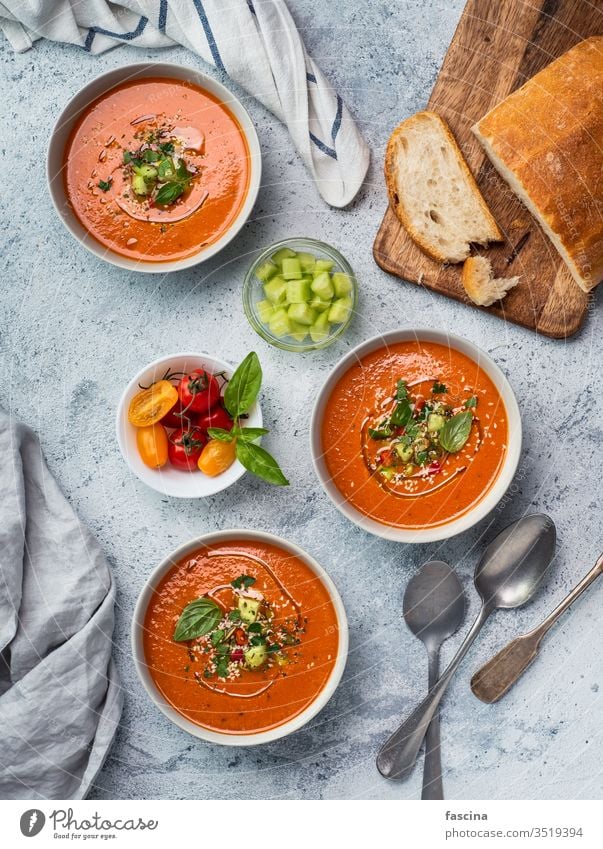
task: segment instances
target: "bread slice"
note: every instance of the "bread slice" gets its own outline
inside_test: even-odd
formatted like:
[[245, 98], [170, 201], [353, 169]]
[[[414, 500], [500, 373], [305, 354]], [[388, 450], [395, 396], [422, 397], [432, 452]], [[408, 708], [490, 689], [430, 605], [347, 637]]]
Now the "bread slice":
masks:
[[472, 128], [492, 163], [540, 224], [553, 243], [580, 288], [586, 292], [592, 290], [603, 278], [603, 36], [593, 36], [575, 46], [545, 68], [495, 107]]
[[438, 262], [460, 263], [469, 256], [471, 243], [485, 245], [492, 241], [502, 241], [502, 235], [486, 204], [455, 140], [446, 122], [434, 112], [423, 111], [405, 120], [391, 134], [387, 147], [385, 161], [385, 177], [391, 206], [410, 236], [424, 252]]
[[462, 272], [462, 282], [468, 296], [476, 304], [482, 306], [489, 306], [505, 297], [508, 291], [519, 283], [519, 277], [501, 278], [494, 278], [491, 262], [488, 258], [481, 256], [471, 256], [464, 261]]

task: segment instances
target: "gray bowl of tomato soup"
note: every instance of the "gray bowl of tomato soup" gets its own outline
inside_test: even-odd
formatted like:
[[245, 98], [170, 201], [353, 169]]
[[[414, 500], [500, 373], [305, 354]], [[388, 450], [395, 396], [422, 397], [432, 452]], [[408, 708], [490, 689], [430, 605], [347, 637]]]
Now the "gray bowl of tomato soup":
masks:
[[[504, 497], [516, 472], [522, 445], [521, 415], [509, 381], [494, 361], [474, 344], [458, 336], [426, 328], [391, 331], [369, 339], [350, 351], [334, 368], [316, 398], [311, 425], [311, 454], [318, 479], [335, 506], [344, 516], [368, 532], [390, 540], [407, 543], [427, 543], [449, 538], [472, 527], [489, 513]], [[435, 435], [426, 429], [429, 421], [446, 428]], [[421, 401], [428, 414], [422, 420], [416, 409]], [[425, 458], [415, 450], [425, 436]]]

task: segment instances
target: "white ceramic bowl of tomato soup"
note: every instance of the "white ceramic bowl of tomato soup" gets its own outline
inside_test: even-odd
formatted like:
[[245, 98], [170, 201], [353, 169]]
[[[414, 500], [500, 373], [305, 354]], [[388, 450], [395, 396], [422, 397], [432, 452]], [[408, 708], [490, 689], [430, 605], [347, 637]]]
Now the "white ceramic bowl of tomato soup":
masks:
[[[223, 249], [239, 232], [249, 217], [257, 197], [261, 180], [261, 151], [256, 131], [248, 112], [230, 90], [214, 79], [193, 68], [170, 63], [138, 63], [111, 70], [93, 79], [72, 97], [61, 113], [52, 132], [47, 153], [47, 177], [51, 199], [60, 218], [73, 237], [95, 256], [121, 268], [150, 273], [164, 273], [188, 268], [209, 259]], [[81, 121], [87, 120], [91, 108], [98, 110], [98, 102], [122, 86], [149, 83], [151, 79], [164, 83], [187, 84], [208, 95], [208, 110], [212, 109], [211, 101], [223, 108], [232, 121], [232, 135], [238, 129], [242, 138], [241, 157], [245, 159], [246, 189], [222, 226], [216, 230], [217, 238], [203, 236], [203, 242], [192, 247], [189, 255], [172, 258], [168, 255], [162, 259], [138, 256], [138, 249], [143, 246], [129, 245], [125, 235], [120, 250], [94, 235], [94, 227], [87, 225], [82, 217], [78, 215], [69, 196], [67, 163], [66, 158]], [[104, 195], [97, 183], [107, 178], [109, 159], [98, 163], [86, 178], [86, 184], [77, 190], [91, 192], [90, 203], [98, 204], [101, 200], [111, 206], [115, 204], [112, 188]], [[85, 144], [100, 144], [99, 157], [103, 157], [102, 142], [114, 138], [107, 149], [120, 144], [121, 129], [114, 123], [102, 129], [103, 139], [85, 139]], [[218, 187], [199, 210], [199, 214], [211, 213], [212, 203], [225, 203], [224, 198], [231, 189], [221, 180], [225, 187], [221, 196]], [[141, 93], [138, 111], [142, 117], [153, 110], [153, 93]], [[223, 139], [216, 137], [212, 150], [216, 161], [210, 167], [219, 167]], [[129, 223], [122, 210], [115, 208], [114, 212]], [[205, 130], [211, 129], [211, 118], [206, 118]], [[207, 135], [204, 141], [206, 148], [213, 142]], [[125, 120], [126, 127], [134, 122]]]
[[[404, 543], [428, 543], [452, 537], [470, 528], [486, 516], [501, 500], [509, 488], [518, 466], [522, 442], [521, 416], [514, 393], [505, 375], [488, 355], [468, 340], [437, 330], [420, 328], [390, 331], [365, 341], [352, 350], [336, 365], [318, 394], [313, 411], [311, 425], [311, 453], [314, 467], [319, 480], [332, 502], [345, 517], [366, 531], [383, 538]], [[486, 376], [481, 385], [494, 387], [504, 408], [477, 405], [476, 414], [486, 423], [494, 445], [497, 435], [495, 420], [489, 421], [496, 408], [506, 418], [507, 432], [501, 447], [498, 467], [482, 493], [474, 498], [466, 509], [457, 511], [453, 517], [409, 525], [401, 518], [398, 523], [383, 515], [376, 516], [380, 510], [382, 487], [368, 468], [354, 481], [353, 465], [359, 470], [355, 457], [342, 466], [343, 478], [333, 464], [332, 444], [327, 444], [329, 428], [326, 417], [335, 422], [331, 398], [338, 399], [338, 389], [347, 376], [356, 374], [364, 381], [364, 368], [375, 368], [375, 358], [379, 361], [381, 351], [386, 359], [400, 350], [396, 346], [414, 345], [423, 343], [428, 354], [430, 344], [437, 356], [445, 355], [445, 351], [459, 352], [469, 363], [465, 381], [470, 382], [471, 366], [479, 366], [474, 375], [477, 382], [480, 373]], [[362, 456], [361, 433], [373, 401], [371, 385], [367, 386], [365, 400], [362, 388], [354, 399], [354, 416], [359, 415], [352, 434], [347, 432], [345, 422], [338, 432], [340, 440], [345, 440], [355, 448], [357, 439], [359, 456]], [[383, 503], [403, 517], [401, 505], [410, 503], [384, 490]], [[452, 486], [469, 485], [470, 479], [460, 474], [457, 481], [450, 480], [439, 489], [448, 500]], [[404, 379], [404, 374], [388, 372], [389, 364], [382, 368], [388, 380]], [[357, 506], [370, 496], [370, 506], [366, 512]], [[429, 496], [436, 507], [441, 503], [440, 496], [433, 492]], [[477, 452], [473, 464], [480, 460]], [[356, 494], [354, 487], [365, 492]]]
[[[237, 482], [245, 473], [245, 469], [238, 460], [221, 474], [211, 477], [198, 470], [184, 471], [168, 464], [158, 469], [150, 468], [143, 463], [137, 446], [136, 435], [137, 428], [128, 421], [128, 408], [133, 397], [145, 387], [163, 378], [167, 371], [188, 373], [200, 367], [213, 374], [224, 373], [229, 379], [236, 369], [227, 362], [213, 356], [197, 353], [177, 353], [156, 360], [137, 373], [127, 386], [119, 402], [116, 419], [116, 435], [121, 452], [131, 472], [149, 487], [165, 495], [181, 498], [202, 498], [212, 496]], [[262, 427], [262, 416], [260, 405], [256, 402], [249, 411], [244, 425], [251, 427]]]
[[[209, 533], [185, 543], [170, 554], [153, 570], [138, 598], [133, 617], [131, 635], [133, 655], [138, 676], [151, 700], [173, 724], [197, 738], [213, 743], [231, 746], [251, 746], [270, 742], [286, 736], [302, 728], [325, 707], [338, 686], [346, 665], [349, 643], [347, 618], [342, 601], [335, 585], [325, 570], [316, 560], [294, 543], [264, 531], [238, 529]], [[251, 733], [233, 731], [225, 732], [206, 727], [194, 721], [175, 707], [173, 702], [161, 689], [154, 675], [166, 674], [166, 669], [153, 669], [145, 651], [145, 640], [149, 640], [147, 620], [151, 606], [160, 596], [162, 582], [176, 566], [201, 549], [208, 547], [232, 546], [241, 541], [267, 550], [276, 549], [286, 557], [296, 558], [310, 574], [312, 583], [319, 581], [324, 598], [330, 602], [329, 622], [332, 618], [330, 639], [337, 635], [337, 647], [331, 661], [327, 679], [312, 701], [290, 718], [273, 727]], [[169, 679], [185, 674], [178, 663], [173, 672], [169, 666]], [[317, 634], [321, 633], [322, 624], [308, 622], [307, 629], [315, 625]], [[252, 713], [263, 708], [257, 705], [248, 707]], [[253, 722], [262, 724], [262, 716]], [[313, 611], [307, 610], [308, 617], [312, 617]], [[167, 634], [164, 640], [172, 642]], [[303, 639], [300, 647], [303, 654]], [[190, 681], [192, 687], [199, 686]]]

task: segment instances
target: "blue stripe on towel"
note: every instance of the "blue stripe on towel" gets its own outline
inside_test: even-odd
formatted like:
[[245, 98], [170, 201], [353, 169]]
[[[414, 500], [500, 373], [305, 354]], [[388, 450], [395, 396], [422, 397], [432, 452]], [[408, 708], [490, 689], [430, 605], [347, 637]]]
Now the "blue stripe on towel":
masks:
[[160, 4], [158, 22], [158, 27], [159, 31], [165, 34], [168, 9], [168, 0], [160, 0]]
[[141, 16], [140, 20], [137, 26], [133, 31], [126, 33], [120, 33], [109, 31], [99, 27], [92, 27], [89, 29], [83, 49], [89, 52], [95, 37], [96, 33], [103, 35], [125, 41], [131, 41], [140, 35], [144, 30], [148, 22], [148, 18]]
[[252, 0], [246, 0], [247, 4], [249, 9], [252, 14], [256, 15], [256, 13]]
[[201, 0], [193, 0], [194, 5], [199, 17], [204, 30], [205, 34], [215, 65], [219, 70], [226, 71], [225, 67], [223, 63], [212, 31], [204, 9]]
[[332, 127], [331, 136], [333, 143], [335, 143], [337, 135], [339, 131], [341, 124], [343, 103], [341, 97], [337, 94], [337, 110], [333, 125]]
[[308, 82], [317, 83], [317, 80], [315, 75], [311, 73], [307, 73], [306, 76], [306, 78]]
[[331, 148], [326, 145], [311, 132], [309, 134], [312, 142], [324, 153], [337, 161], [337, 154], [335, 150]]

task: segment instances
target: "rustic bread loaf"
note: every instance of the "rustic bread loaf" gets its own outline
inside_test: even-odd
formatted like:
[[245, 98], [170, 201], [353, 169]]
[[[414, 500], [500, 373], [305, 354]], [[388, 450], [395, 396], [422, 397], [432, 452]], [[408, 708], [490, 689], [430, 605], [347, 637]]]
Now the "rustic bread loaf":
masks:
[[494, 277], [490, 260], [483, 256], [471, 256], [464, 261], [462, 272], [462, 283], [469, 298], [476, 304], [482, 306], [489, 306], [505, 297], [508, 291], [519, 283], [519, 277], [499, 278]]
[[491, 241], [501, 240], [502, 236], [488, 208], [448, 126], [441, 117], [425, 110], [405, 120], [392, 133], [387, 146], [385, 161], [385, 176], [391, 206], [408, 233], [424, 252], [439, 262], [461, 263], [469, 254], [471, 242], [484, 245]]
[[559, 252], [579, 286], [587, 293], [603, 279], [603, 35], [584, 40], [545, 68], [494, 108], [472, 128], [493, 164], [541, 225]]

